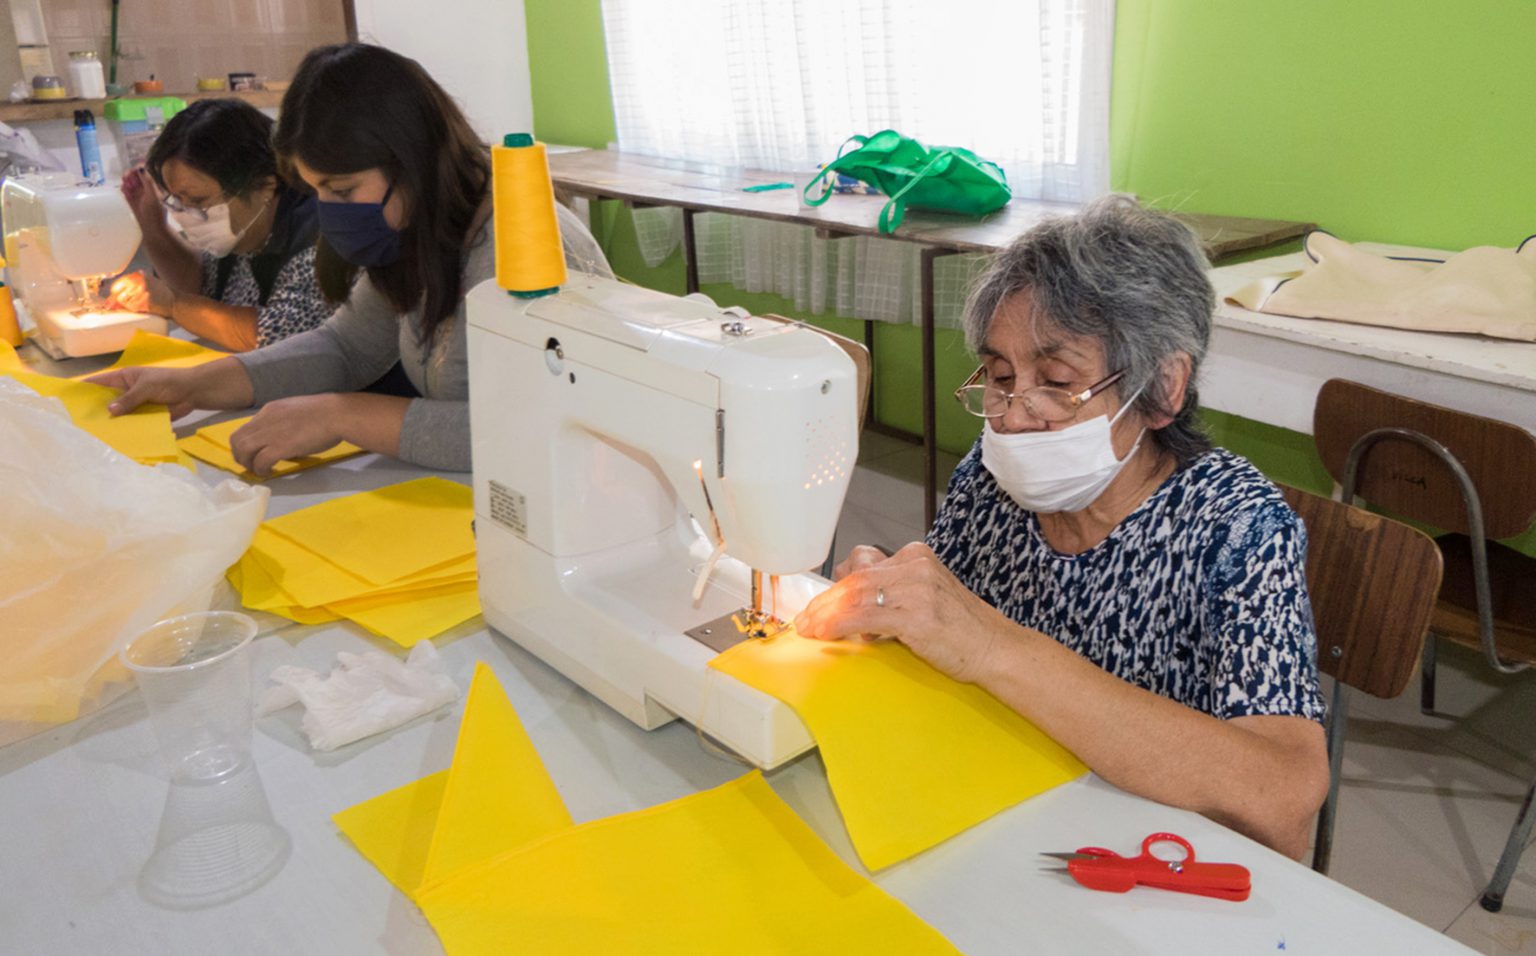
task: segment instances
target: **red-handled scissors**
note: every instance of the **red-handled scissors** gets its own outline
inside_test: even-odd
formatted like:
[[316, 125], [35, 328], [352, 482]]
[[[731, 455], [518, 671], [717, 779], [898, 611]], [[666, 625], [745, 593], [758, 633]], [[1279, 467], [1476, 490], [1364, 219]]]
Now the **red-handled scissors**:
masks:
[[[1068, 873], [1080, 884], [1091, 889], [1124, 893], [1138, 885], [1235, 901], [1245, 900], [1250, 896], [1251, 878], [1248, 869], [1238, 864], [1196, 862], [1195, 850], [1188, 841], [1175, 834], [1159, 831], [1144, 838], [1139, 857], [1124, 857], [1110, 850], [1098, 847], [1084, 847], [1072, 853], [1046, 853], [1042, 855], [1066, 861]], [[1172, 843], [1183, 850], [1183, 856], [1175, 859], [1160, 858], [1152, 853], [1153, 845]]]

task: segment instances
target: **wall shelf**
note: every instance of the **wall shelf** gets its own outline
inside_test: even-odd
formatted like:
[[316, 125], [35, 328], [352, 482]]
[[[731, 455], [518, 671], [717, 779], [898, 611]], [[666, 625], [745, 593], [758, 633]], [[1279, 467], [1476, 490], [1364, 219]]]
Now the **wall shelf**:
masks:
[[[33, 101], [18, 103], [0, 103], [0, 121], [9, 124], [53, 120], [72, 120], [76, 110], [89, 109], [99, 122], [107, 99], [69, 99], [48, 101]], [[201, 99], [220, 97], [238, 97], [258, 108], [278, 108], [285, 93], [279, 91], [257, 90], [235, 92], [223, 91], [201, 92], [172, 92], [153, 94], [130, 94], [120, 99], [174, 96], [189, 102]]]

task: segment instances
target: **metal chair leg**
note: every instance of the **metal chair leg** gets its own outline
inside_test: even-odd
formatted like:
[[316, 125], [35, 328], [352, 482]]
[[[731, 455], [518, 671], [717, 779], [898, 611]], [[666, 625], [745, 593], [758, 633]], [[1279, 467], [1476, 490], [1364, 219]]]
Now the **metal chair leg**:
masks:
[[1342, 682], [1336, 682], [1326, 728], [1327, 745], [1330, 768], [1330, 780], [1327, 798], [1319, 811], [1314, 844], [1312, 867], [1316, 872], [1326, 875], [1331, 861], [1332, 839], [1341, 779], [1342, 757], [1347, 720], [1348, 686]]
[[1435, 696], [1437, 641], [1434, 633], [1431, 631], [1426, 633], [1421, 656], [1421, 712], [1429, 716], [1435, 712]]
[[1526, 794], [1517, 818], [1491, 880], [1481, 898], [1480, 903], [1485, 910], [1496, 913], [1502, 908], [1504, 897], [1536, 822], [1536, 814], [1532, 813], [1533, 797], [1536, 797], [1536, 780]]

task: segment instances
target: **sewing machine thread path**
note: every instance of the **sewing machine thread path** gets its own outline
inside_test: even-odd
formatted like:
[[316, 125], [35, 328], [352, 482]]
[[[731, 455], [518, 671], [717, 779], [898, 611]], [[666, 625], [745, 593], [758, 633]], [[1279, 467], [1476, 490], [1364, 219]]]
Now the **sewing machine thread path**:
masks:
[[10, 176], [0, 188], [0, 215], [4, 224], [4, 243], [10, 284], [18, 309], [37, 327], [36, 343], [55, 358], [92, 355], [122, 350], [138, 328], [164, 335], [168, 322], [159, 316], [106, 308], [99, 291], [102, 280], [118, 275], [129, 265], [140, 243], [141, 231], [126, 201], [114, 185], [92, 184], [68, 173], [44, 172]]
[[[789, 707], [706, 666], [716, 652], [687, 633], [751, 609], [753, 577], [777, 578], [777, 588], [762, 587], [762, 610], [787, 620], [827, 583], [803, 570], [819, 566], [828, 552], [857, 454], [856, 375], [852, 360], [827, 338], [806, 327], [725, 313], [706, 300], [678, 297], [576, 273], [558, 294], [523, 300], [486, 281], [467, 296], [476, 523], [482, 605], [489, 623], [648, 730], [680, 716], [760, 766], [772, 768], [814, 745]], [[723, 538], [724, 552], [697, 604], [692, 598], [696, 576]]]

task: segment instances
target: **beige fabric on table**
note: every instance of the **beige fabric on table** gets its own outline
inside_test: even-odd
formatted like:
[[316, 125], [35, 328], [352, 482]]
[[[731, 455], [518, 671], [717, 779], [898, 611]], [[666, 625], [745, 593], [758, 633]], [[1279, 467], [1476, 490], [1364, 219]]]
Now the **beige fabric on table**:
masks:
[[1250, 310], [1282, 315], [1336, 320], [1419, 331], [1465, 333], [1536, 342], [1536, 236], [1516, 248], [1474, 247], [1439, 261], [1392, 258], [1368, 252], [1324, 232], [1312, 232], [1305, 240], [1305, 252], [1312, 261], [1303, 271], [1268, 277], [1230, 294], [1227, 300]]

